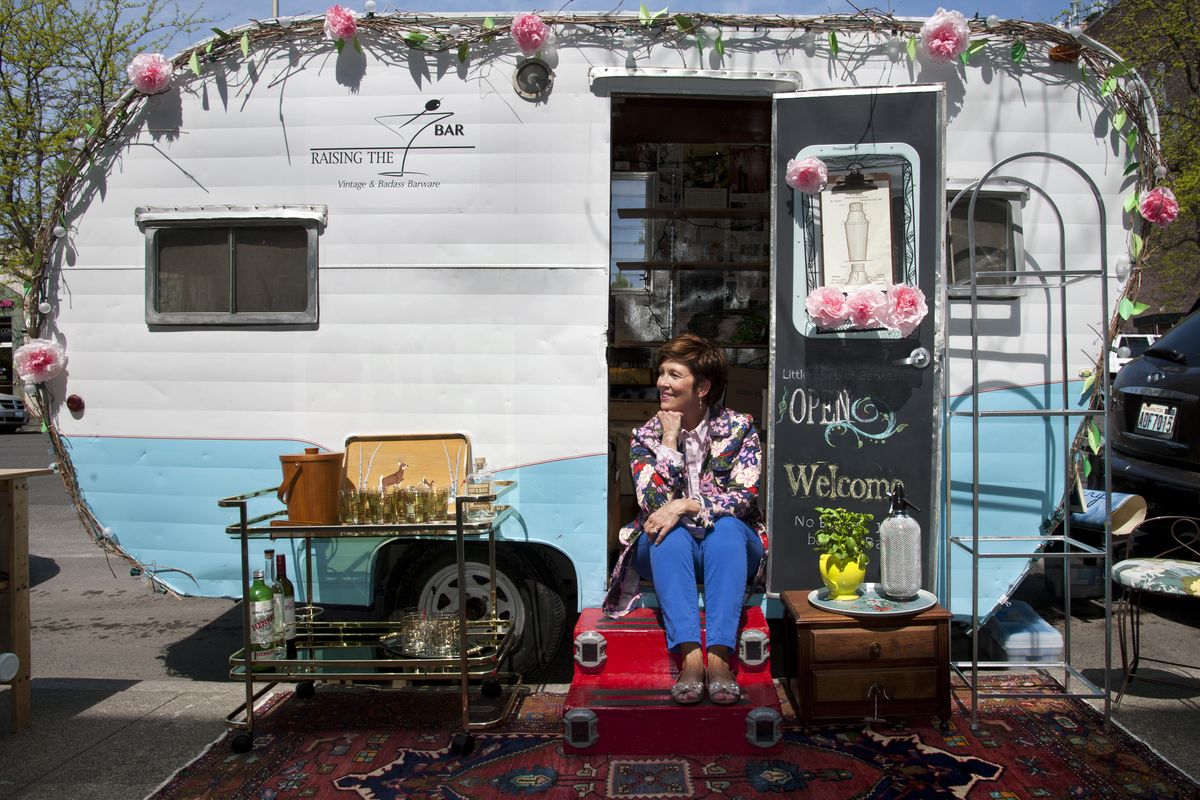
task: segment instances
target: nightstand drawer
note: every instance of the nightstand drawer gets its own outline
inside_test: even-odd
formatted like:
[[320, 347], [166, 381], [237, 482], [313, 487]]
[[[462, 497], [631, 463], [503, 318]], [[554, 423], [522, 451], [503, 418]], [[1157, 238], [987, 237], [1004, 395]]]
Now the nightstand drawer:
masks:
[[924, 668], [902, 669], [853, 669], [813, 670], [813, 700], [817, 703], [844, 703], [867, 702], [872, 700], [872, 686], [878, 686], [877, 694], [881, 705], [886, 701], [931, 700], [937, 698], [939, 691], [938, 668], [932, 666]]
[[889, 628], [859, 629], [821, 629], [810, 631], [813, 638], [813, 659], [814, 663], [849, 662], [885, 663], [889, 661], [932, 660], [936, 655], [936, 628], [931, 625]]

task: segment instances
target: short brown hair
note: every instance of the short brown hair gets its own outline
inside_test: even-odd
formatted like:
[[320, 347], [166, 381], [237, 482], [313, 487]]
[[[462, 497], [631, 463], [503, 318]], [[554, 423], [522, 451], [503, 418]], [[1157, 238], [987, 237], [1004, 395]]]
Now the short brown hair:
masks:
[[704, 400], [708, 407], [714, 406], [723, 395], [728, 379], [728, 359], [723, 349], [708, 339], [692, 333], [684, 333], [663, 344], [658, 351], [658, 368], [664, 361], [673, 361], [685, 364], [697, 379], [707, 380], [710, 384], [710, 388]]

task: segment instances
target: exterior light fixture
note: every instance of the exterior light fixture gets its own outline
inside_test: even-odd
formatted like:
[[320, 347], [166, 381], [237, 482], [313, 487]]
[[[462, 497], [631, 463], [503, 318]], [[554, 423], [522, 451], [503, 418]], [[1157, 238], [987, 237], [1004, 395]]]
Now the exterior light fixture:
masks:
[[521, 64], [514, 73], [513, 80], [513, 85], [517, 94], [524, 99], [531, 101], [537, 101], [545, 98], [553, 87], [554, 73], [545, 62], [538, 59], [530, 59]]

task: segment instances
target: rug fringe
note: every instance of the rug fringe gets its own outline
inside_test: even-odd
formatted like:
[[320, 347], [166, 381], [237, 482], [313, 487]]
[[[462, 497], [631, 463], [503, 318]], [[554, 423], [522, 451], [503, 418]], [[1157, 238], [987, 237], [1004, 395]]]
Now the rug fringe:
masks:
[[[226, 729], [197, 755], [178, 768], [169, 776], [142, 799], [149, 800], [162, 791], [173, 781], [186, 770], [209, 754], [216, 746], [222, 743], [230, 730]], [[256, 712], [260, 709], [272, 698], [278, 694], [289, 690], [280, 687], [262, 695], [254, 706]]]

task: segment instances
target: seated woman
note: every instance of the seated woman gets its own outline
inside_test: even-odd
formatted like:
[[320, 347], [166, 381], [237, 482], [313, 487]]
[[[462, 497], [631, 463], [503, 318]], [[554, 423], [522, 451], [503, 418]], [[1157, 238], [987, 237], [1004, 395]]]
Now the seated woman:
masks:
[[[681, 705], [702, 701], [706, 689], [713, 703], [730, 704], [740, 700], [740, 690], [730, 666], [747, 584], [761, 574], [764, 551], [764, 528], [757, 502], [761, 445], [751, 417], [716, 405], [727, 383], [728, 363], [723, 350], [703, 337], [685, 333], [660, 347], [657, 385], [660, 393], [660, 412], [632, 434], [631, 467], [640, 510], [636, 519], [620, 531], [623, 547], [603, 609], [613, 617], [627, 613], [636, 601], [639, 575], [653, 582], [662, 613], [668, 648], [680, 654], [683, 667], [670, 695]], [[698, 576], [704, 584], [706, 663], [701, 645]]]

